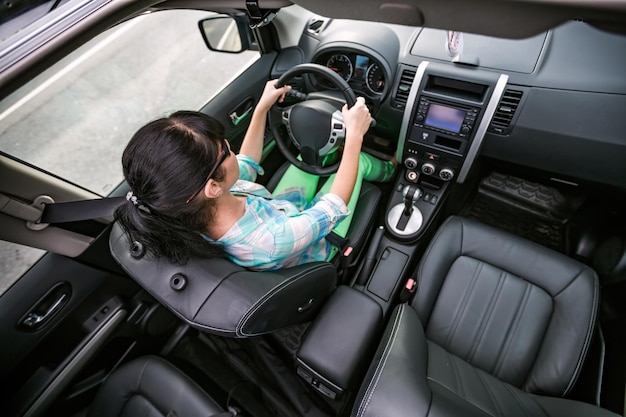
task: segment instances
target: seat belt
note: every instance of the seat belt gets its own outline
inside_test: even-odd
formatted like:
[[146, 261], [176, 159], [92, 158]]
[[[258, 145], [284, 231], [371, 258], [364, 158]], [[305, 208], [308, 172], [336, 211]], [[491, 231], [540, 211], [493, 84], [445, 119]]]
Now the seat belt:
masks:
[[[118, 206], [119, 206], [127, 199], [124, 197], [104, 197], [106, 198], [96, 199], [44, 204], [42, 214], [39, 223], [48, 224], [53, 224], [64, 223], [87, 220], [112, 216]], [[343, 237], [331, 231], [326, 237], [331, 243], [336, 246], [343, 252], [349, 248], [349, 239]]]
[[116, 208], [122, 204], [126, 199], [125, 197], [107, 197], [100, 199], [84, 200], [46, 204], [43, 205], [43, 211], [39, 223], [48, 224], [52, 224], [65, 223], [113, 216]]
[[[38, 223], [43, 224], [57, 224], [96, 219], [112, 216], [117, 208], [126, 200], [126, 197], [107, 197], [99, 199], [82, 200], [66, 202], [43, 204], [43, 211], [40, 219]], [[342, 270], [346, 270], [352, 260], [352, 253], [353, 249], [349, 243], [349, 239], [340, 236], [332, 231], [325, 237], [328, 241], [339, 249], [339, 265]]]
[[[126, 197], [106, 197], [100, 199], [84, 200], [56, 203], [44, 204], [41, 218], [38, 223], [45, 225], [52, 224], [66, 223], [108, 217], [113, 215], [116, 208], [122, 204], [126, 199]], [[349, 243], [349, 239], [342, 237], [332, 231], [325, 237], [328, 241], [339, 249], [338, 258], [339, 263], [338, 268], [340, 274], [348, 269], [353, 258], [353, 249]]]
[[50, 197], [46, 195], [37, 196], [30, 204], [22, 200], [0, 192], [0, 213], [8, 215], [15, 218], [23, 220], [27, 222], [27, 226], [33, 230], [40, 230], [44, 228], [49, 224], [57, 224], [104, 218], [112, 216], [118, 206], [122, 204], [126, 198], [124, 197], [109, 197], [87, 200], [81, 200], [57, 203]]

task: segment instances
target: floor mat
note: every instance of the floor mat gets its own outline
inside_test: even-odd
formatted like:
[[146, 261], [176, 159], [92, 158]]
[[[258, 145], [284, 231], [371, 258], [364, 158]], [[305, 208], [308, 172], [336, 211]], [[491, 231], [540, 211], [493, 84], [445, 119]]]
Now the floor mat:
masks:
[[295, 365], [297, 351], [299, 349], [310, 323], [310, 321], [273, 332], [268, 335], [268, 337], [276, 348], [281, 350], [286, 356], [290, 358]]
[[583, 197], [573, 194], [568, 195], [554, 188], [515, 177], [496, 173], [492, 173], [481, 181], [478, 192], [471, 204], [463, 211], [462, 216], [476, 219], [486, 224], [494, 226], [523, 237], [548, 247], [565, 253], [567, 249], [565, 237], [565, 227], [568, 221], [584, 201]]
[[181, 339], [172, 352], [168, 359], [182, 370], [189, 375], [224, 408], [232, 407], [243, 411], [243, 415], [259, 417], [273, 417], [277, 415], [272, 409], [268, 408], [263, 396], [254, 380], [246, 375], [238, 372], [226, 358], [218, 353], [218, 348], [211, 343], [207, 343], [209, 339], [224, 342], [219, 348], [225, 354], [231, 349], [227, 347], [232, 340], [216, 338], [208, 335], [192, 333]]

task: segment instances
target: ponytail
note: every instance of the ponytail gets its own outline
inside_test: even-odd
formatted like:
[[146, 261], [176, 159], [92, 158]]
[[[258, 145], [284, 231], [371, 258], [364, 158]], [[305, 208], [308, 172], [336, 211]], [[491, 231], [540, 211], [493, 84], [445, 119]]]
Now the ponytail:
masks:
[[[222, 247], [206, 240], [203, 235], [214, 214], [213, 200], [194, 198], [186, 204], [186, 199], [201, 187], [222, 146], [227, 146], [224, 139], [224, 128], [218, 121], [203, 113], [182, 111], [149, 123], [137, 131], [127, 146], [122, 157], [124, 176], [131, 189], [127, 196], [128, 201], [116, 210], [115, 217], [132, 240], [139, 242], [157, 257], [164, 257], [175, 263], [184, 264], [192, 257], [224, 257], [225, 253]], [[213, 178], [218, 182], [224, 179], [221, 167]]]

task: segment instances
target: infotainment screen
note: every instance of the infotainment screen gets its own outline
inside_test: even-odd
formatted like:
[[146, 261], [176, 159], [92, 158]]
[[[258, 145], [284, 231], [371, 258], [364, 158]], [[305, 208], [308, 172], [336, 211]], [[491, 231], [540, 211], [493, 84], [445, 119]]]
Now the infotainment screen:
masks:
[[432, 103], [431, 103], [428, 109], [425, 121], [425, 125], [446, 130], [457, 133], [459, 133], [464, 121], [466, 115], [465, 111], [459, 109]]

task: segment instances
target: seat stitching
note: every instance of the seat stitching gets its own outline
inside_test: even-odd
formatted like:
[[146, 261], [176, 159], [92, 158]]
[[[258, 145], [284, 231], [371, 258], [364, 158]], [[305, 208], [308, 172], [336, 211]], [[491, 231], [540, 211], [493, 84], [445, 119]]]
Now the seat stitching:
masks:
[[512, 345], [514, 338], [513, 336], [516, 335], [522, 320], [523, 314], [529, 303], [530, 295], [532, 288], [530, 283], [524, 281], [526, 287], [517, 307], [514, 319], [508, 326], [506, 339], [501, 348], [496, 360], [496, 366], [494, 371], [494, 375], [497, 376], [504, 365], [507, 353]]
[[441, 382], [433, 379], [429, 377], [427, 379], [437, 384], [450, 392], [454, 395], [461, 398], [466, 401], [473, 406], [487, 414], [495, 417], [491, 411], [485, 409], [478, 404], [475, 403], [460, 395], [449, 387]]
[[141, 387], [141, 381], [143, 380], [145, 372], [147, 372], [147, 369], [150, 364], [151, 366], [151, 363], [147, 360], [142, 364], [141, 369], [137, 374], [137, 378], [135, 382], [136, 383], [135, 390], [137, 392], [139, 392]]
[[368, 385], [368, 388], [366, 389], [364, 401], [362, 401], [356, 416], [362, 416], [371, 401], [373, 394], [377, 387], [390, 353], [398, 335], [398, 331], [402, 317], [402, 313], [406, 307], [406, 304], [401, 304], [394, 320], [391, 335], [386, 345], [380, 360], [376, 368], [372, 379]]
[[504, 286], [504, 271], [501, 271], [495, 291], [492, 294], [488, 304], [487, 308], [480, 321], [480, 327], [474, 338], [471, 349], [468, 356], [468, 362], [472, 363], [477, 353], [481, 341], [483, 340], [488, 324], [493, 316], [495, 309], [495, 305], [501, 293]]
[[250, 317], [258, 310], [271, 300], [274, 295], [284, 288], [294, 284], [305, 277], [313, 273], [328, 267], [330, 265], [325, 263], [323, 264], [317, 264], [314, 266], [301, 271], [290, 279], [281, 282], [266, 293], [267, 294], [249, 308], [247, 312], [243, 314], [236, 328], [236, 333], [239, 333], [245, 336], [247, 334], [240, 331], [245, 325]]
[[145, 372], [147, 371], [148, 366], [152, 366], [150, 362], [146, 360], [142, 365], [140, 370], [137, 375], [136, 385], [132, 395], [126, 395], [124, 399], [125, 399], [124, 404], [120, 410], [122, 410], [128, 405], [128, 401], [134, 396], [141, 396], [146, 400], [146, 404], [144, 404], [144, 411], [143, 415], [148, 415], [147, 413], [149, 412], [148, 405], [152, 405], [151, 400], [143, 391], [141, 385], [141, 381], [143, 380]]
[[150, 406], [151, 406], [156, 409], [160, 412], [150, 401], [148, 398], [144, 397], [145, 400], [146, 398], [146, 402], [143, 405], [143, 409], [141, 414], [140, 417], [142, 416], [144, 417], [149, 415], [151, 409]]
[[533, 394], [530, 394], [530, 397], [538, 407], [544, 414], [544, 416], [549, 416], [549, 412], [548, 414], [542, 405], [542, 404], [536, 401]]
[[456, 357], [448, 352], [444, 350], [444, 352], [448, 355], [450, 363], [451, 363], [453, 371], [455, 375], [455, 381], [457, 381], [456, 387], [458, 393], [464, 397], [466, 395], [466, 391], [464, 385], [464, 381], [457, 362], [456, 361]]
[[566, 285], [553, 295], [553, 299], [557, 297], [562, 293], [578, 279], [583, 273], [589, 269], [585, 266], [583, 266], [578, 272]]
[[[593, 304], [591, 308], [594, 313], [590, 315], [587, 327], [587, 332], [575, 367], [569, 382], [563, 393], [564, 397], [572, 388], [577, 379], [584, 362], [584, 358], [588, 349], [592, 339], [598, 312], [598, 280], [594, 280], [593, 291]], [[580, 271], [568, 285], [552, 298], [556, 299], [556, 297], [574, 282], [583, 272], [590, 268], [584, 267]]]
[[459, 307], [456, 312], [452, 320], [454, 324], [449, 330], [445, 340], [445, 346], [448, 346], [456, 333], [461, 324], [461, 320], [460, 317], [463, 317], [468, 305], [470, 296], [471, 296], [478, 280], [479, 271], [482, 270], [483, 264], [479, 263], [475, 270], [470, 282], [470, 284], [465, 296], [461, 301]]
[[496, 411], [498, 416], [502, 416], [505, 415], [498, 402], [496, 397], [493, 392], [493, 391], [485, 379], [483, 375], [479, 372], [477, 368], [472, 367], [476, 374], [479, 380], [483, 386], [491, 401]]
[[[445, 220], [439, 229], [438, 229], [427, 248], [426, 251], [422, 257], [422, 259], [428, 259], [428, 255], [430, 254], [435, 243], [440, 237], [443, 233], [446, 225], [452, 222], [453, 215]], [[418, 281], [417, 283], [418, 287], [417, 290], [419, 290], [420, 277], [423, 275], [423, 269], [425, 262], [420, 262], [417, 273], [418, 277]]]
[[506, 390], [508, 391], [511, 396], [511, 397], [520, 407], [524, 412], [526, 416], [532, 416], [531, 410], [529, 410], [527, 406], [524, 402], [520, 400], [518, 391], [514, 390], [509, 384], [505, 383], [503, 385]]

